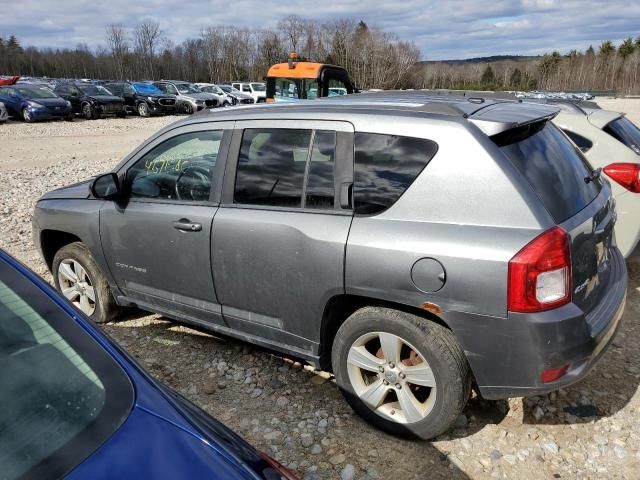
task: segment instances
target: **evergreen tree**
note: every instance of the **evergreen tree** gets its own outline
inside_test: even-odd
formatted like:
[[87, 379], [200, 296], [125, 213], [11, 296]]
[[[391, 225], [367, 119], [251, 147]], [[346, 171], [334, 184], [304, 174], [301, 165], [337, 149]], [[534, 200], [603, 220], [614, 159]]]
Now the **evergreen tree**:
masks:
[[490, 86], [494, 84], [495, 82], [495, 75], [493, 70], [490, 64], [487, 64], [487, 65], [481, 76], [481, 84], [484, 86]]

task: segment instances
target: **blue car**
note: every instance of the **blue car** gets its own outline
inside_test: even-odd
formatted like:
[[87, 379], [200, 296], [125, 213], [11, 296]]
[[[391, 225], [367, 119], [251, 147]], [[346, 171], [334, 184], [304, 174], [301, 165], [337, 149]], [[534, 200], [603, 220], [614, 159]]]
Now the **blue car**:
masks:
[[0, 478], [8, 480], [65, 478], [73, 480], [96, 479], [241, 479], [290, 480], [298, 478], [265, 454], [257, 451], [238, 436], [190, 402], [153, 379], [128, 355], [38, 276], [0, 250]]
[[20, 84], [15, 85], [0, 87], [0, 102], [4, 103], [10, 115], [28, 122], [39, 120], [60, 119], [71, 119], [72, 115], [70, 102], [60, 97], [47, 87], [38, 85]]

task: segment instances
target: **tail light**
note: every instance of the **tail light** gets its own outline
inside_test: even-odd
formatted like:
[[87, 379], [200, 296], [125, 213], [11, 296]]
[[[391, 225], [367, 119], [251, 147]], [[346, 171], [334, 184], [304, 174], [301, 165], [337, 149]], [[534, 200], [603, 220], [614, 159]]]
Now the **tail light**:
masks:
[[604, 171], [609, 177], [629, 191], [637, 193], [640, 193], [640, 164], [632, 163], [614, 163], [605, 167]]
[[[298, 476], [289, 470], [274, 459], [265, 453], [258, 451], [258, 453], [273, 470], [279, 474], [280, 478], [279, 480], [301, 480]], [[271, 479], [271, 476], [267, 477]]]
[[508, 267], [508, 310], [514, 312], [538, 312], [548, 310], [568, 303], [571, 298], [571, 272], [569, 238], [566, 232], [561, 227], [553, 227], [537, 237], [519, 251], [510, 261]]

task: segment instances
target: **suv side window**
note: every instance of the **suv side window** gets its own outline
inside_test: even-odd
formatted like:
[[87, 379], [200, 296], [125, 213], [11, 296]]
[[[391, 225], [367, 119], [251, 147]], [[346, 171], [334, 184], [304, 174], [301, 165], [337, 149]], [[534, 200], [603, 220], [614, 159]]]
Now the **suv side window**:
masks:
[[124, 94], [136, 95], [136, 92], [132, 85], [128, 84], [124, 84], [123, 86], [123, 90]]
[[247, 92], [252, 93], [251, 87], [249, 85], [245, 84], [242, 85], [242, 90], [243, 92]]
[[394, 204], [397, 200], [412, 183], [433, 157], [437, 150], [437, 144], [430, 140], [418, 138], [390, 135], [356, 132], [355, 137], [354, 201], [356, 214], [374, 214], [382, 212]]
[[593, 144], [590, 140], [580, 135], [569, 130], [563, 129], [563, 131], [583, 153], [585, 153], [592, 148]]
[[246, 129], [243, 135], [237, 168], [234, 197], [234, 203], [286, 207], [301, 207], [305, 173], [312, 130], [294, 129], [264, 129]]
[[131, 199], [142, 198], [203, 202], [208, 201], [211, 191], [212, 177], [223, 134], [223, 130], [210, 130], [198, 132], [186, 133], [168, 139], [148, 152], [131, 167], [127, 173], [127, 182], [129, 194]]

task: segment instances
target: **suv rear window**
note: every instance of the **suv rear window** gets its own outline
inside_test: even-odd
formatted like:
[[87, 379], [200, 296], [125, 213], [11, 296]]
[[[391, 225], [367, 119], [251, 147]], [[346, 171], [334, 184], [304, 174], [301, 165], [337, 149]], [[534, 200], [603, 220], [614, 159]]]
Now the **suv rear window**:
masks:
[[603, 183], [598, 179], [584, 181], [590, 178], [593, 170], [579, 150], [550, 122], [540, 122], [513, 129], [496, 135], [491, 138], [500, 148], [529, 182], [545, 207], [557, 223], [561, 223], [586, 207], [600, 192]]
[[409, 137], [357, 132], [355, 136], [355, 153], [354, 194], [355, 212], [359, 214], [374, 214], [382, 212], [394, 204], [434, 156], [437, 150], [437, 144], [431, 140]]
[[607, 125], [603, 130], [618, 140], [628, 147], [632, 149], [636, 154], [640, 155], [640, 130], [638, 127], [625, 117], [621, 117]]

